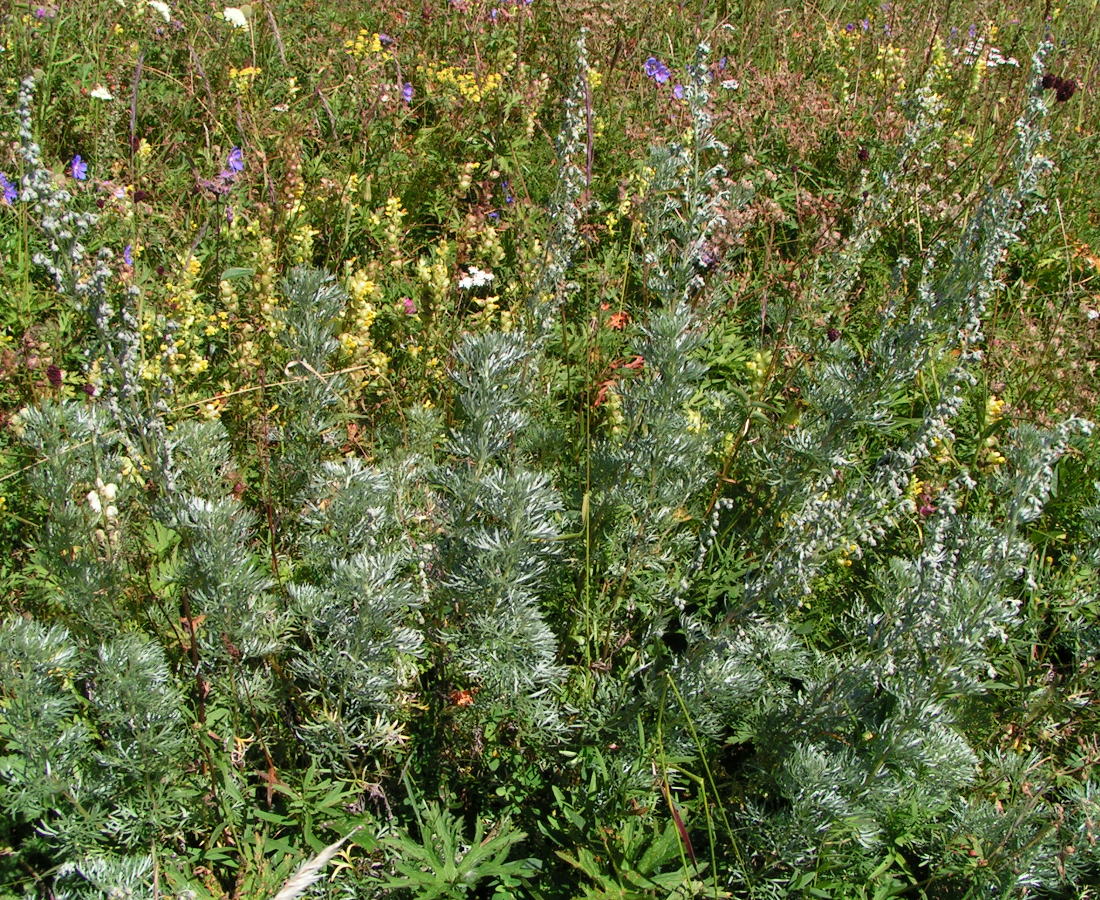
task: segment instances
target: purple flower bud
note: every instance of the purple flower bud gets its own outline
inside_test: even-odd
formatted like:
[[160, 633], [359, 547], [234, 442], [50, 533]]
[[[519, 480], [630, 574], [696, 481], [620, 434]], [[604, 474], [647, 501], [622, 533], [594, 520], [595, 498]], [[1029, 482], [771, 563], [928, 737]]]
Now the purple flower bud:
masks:
[[414, 89], [411, 83], [405, 82], [402, 87], [401, 92], [402, 97], [405, 103], [411, 103], [414, 96]]
[[682, 84], [675, 84], [672, 89], [672, 94], [674, 98], [678, 100], [682, 100], [684, 96], [684, 88]]
[[132, 245], [127, 244], [123, 251], [123, 258], [126, 265], [133, 267], [134, 263], [132, 253]]
[[404, 311], [407, 315], [415, 315], [417, 311], [414, 301], [409, 297], [402, 297], [400, 302]]
[[48, 380], [52, 387], [57, 388], [61, 387], [63, 380], [63, 372], [57, 365], [52, 364], [47, 367], [46, 374]]

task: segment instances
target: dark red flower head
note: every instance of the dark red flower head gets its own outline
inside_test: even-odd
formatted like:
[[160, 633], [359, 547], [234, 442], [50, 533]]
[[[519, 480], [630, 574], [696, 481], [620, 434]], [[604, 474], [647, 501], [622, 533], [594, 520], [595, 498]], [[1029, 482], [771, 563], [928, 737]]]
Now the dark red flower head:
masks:
[[1056, 94], [1056, 101], [1064, 103], [1070, 99], [1076, 91], [1078, 87], [1077, 82], [1071, 78], [1063, 78], [1047, 73], [1043, 77], [1041, 82], [1043, 89], [1053, 89]]
[[1056, 102], [1065, 102], [1069, 100], [1077, 90], [1077, 82], [1073, 79], [1063, 79], [1060, 84], [1056, 86]]

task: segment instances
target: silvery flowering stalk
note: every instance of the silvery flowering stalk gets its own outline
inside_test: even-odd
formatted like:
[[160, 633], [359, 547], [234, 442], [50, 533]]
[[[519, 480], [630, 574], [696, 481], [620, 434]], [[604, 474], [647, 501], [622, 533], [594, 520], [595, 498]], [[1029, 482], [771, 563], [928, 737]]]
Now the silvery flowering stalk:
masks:
[[[943, 127], [943, 102], [930, 88], [918, 88], [909, 104], [909, 122], [891, 163], [873, 185], [865, 182], [865, 201], [856, 211], [846, 244], [834, 254], [822, 259], [809, 292], [826, 311], [840, 306], [856, 284], [871, 250], [876, 246], [886, 224], [900, 216], [897, 198], [908, 182], [903, 173], [909, 170], [914, 156], [935, 150]], [[826, 407], [836, 399], [849, 409], [862, 408], [867, 421], [884, 421], [886, 411], [883, 401], [891, 395], [878, 383], [864, 385], [862, 404], [852, 396], [853, 385], [867, 369], [858, 363], [852, 350], [843, 342], [831, 347], [821, 339], [818, 349], [825, 359], [818, 376], [806, 385], [806, 398]], [[790, 437], [783, 464], [777, 467], [775, 481], [798, 488], [804, 480], [793, 476], [799, 461], [821, 466], [820, 437], [806, 428]], [[699, 570], [713, 545], [723, 511], [734, 508], [733, 500], [716, 496], [699, 544], [693, 569]], [[893, 299], [883, 313], [884, 326], [876, 340], [876, 348], [885, 334], [892, 343], [917, 348], [916, 334], [893, 328], [902, 312], [900, 299]], [[831, 468], [840, 471], [849, 461], [841, 451], [830, 459]], [[904, 384], [909, 378], [899, 369], [893, 380]], [[917, 315], [917, 324], [927, 331], [931, 322]], [[910, 263], [902, 258], [897, 266], [902, 274]], [[911, 363], [905, 371], [915, 373], [920, 367]], [[694, 116], [697, 132], [703, 119]], [[741, 447], [738, 441], [730, 452], [736, 454]], [[816, 496], [828, 493], [818, 485]], [[919, 290], [927, 290], [927, 281], [922, 281]], [[726, 459], [726, 468], [733, 462], [732, 455]], [[833, 429], [834, 436], [842, 433], [842, 429]]]
[[[951, 427], [975, 378], [972, 367], [981, 359], [982, 315], [1000, 284], [995, 273], [1006, 249], [1017, 240], [1036, 207], [1037, 184], [1051, 163], [1038, 152], [1046, 133], [1041, 126], [1046, 111], [1038, 87], [1046, 45], [1034, 57], [1035, 84], [1026, 112], [1017, 125], [1016, 181], [1010, 188], [991, 193], [978, 210], [939, 275], [930, 261], [906, 318], [893, 314], [870, 348], [870, 361], [865, 364], [840, 343], [805, 396], [821, 411], [783, 440], [781, 454], [773, 455], [774, 477], [780, 485], [778, 508], [798, 510], [786, 519], [781, 537], [762, 562], [761, 573], [747, 585], [744, 604], [789, 602], [805, 595], [828, 555], [846, 543], [856, 543], [856, 551], [876, 545], [904, 511], [903, 494], [915, 465], [930, 455], [934, 444], [951, 438]], [[882, 453], [866, 478], [859, 476], [851, 447], [860, 432], [881, 433], [893, 425], [888, 405], [922, 371], [941, 360], [952, 360], [935, 403], [905, 442]], [[802, 481], [792, 480], [794, 472], [809, 476]]]
[[[857, 283], [869, 254], [879, 241], [885, 226], [899, 217], [905, 206], [897, 200], [910, 181], [904, 174], [912, 169], [914, 158], [935, 152], [943, 132], [945, 107], [941, 98], [925, 84], [915, 91], [908, 104], [908, 123], [891, 163], [878, 175], [876, 184], [864, 181], [865, 202], [856, 210], [846, 243], [837, 253], [821, 259], [812, 290], [824, 309], [835, 309], [845, 300]], [[891, 307], [886, 314], [887, 320], [897, 314]]]
[[38, 218], [40, 228], [47, 243], [47, 251], [34, 254], [33, 261], [47, 270], [61, 294], [75, 298], [88, 289], [82, 283], [82, 270], [87, 259], [87, 251], [82, 241], [84, 237], [98, 222], [98, 216], [89, 212], [77, 212], [71, 208], [72, 195], [54, 182], [53, 175], [42, 163], [40, 148], [33, 135], [32, 117], [35, 83], [33, 76], [27, 76], [20, 84], [17, 107], [19, 144], [24, 164], [24, 174], [21, 180], [20, 200], [31, 205]]
[[578, 228], [586, 210], [584, 200], [589, 178], [588, 138], [591, 110], [589, 82], [589, 67], [586, 45], [586, 30], [582, 28], [578, 35], [576, 46], [575, 74], [571, 91], [564, 99], [565, 114], [563, 124], [556, 141], [556, 150], [559, 163], [559, 181], [548, 210], [551, 228], [545, 248], [542, 268], [532, 288], [528, 303], [528, 312], [533, 338], [537, 344], [548, 335], [553, 326], [567, 289], [565, 281], [573, 256], [579, 243]]
[[[33, 76], [26, 77], [21, 84], [18, 99], [19, 139], [24, 165], [21, 199], [32, 206], [47, 248], [34, 254], [33, 261], [49, 271], [59, 292], [90, 319], [97, 333], [106, 402], [125, 439], [132, 444], [134, 457], [143, 456], [155, 467], [155, 476], [170, 489], [172, 465], [169, 453], [164, 419], [174, 387], [169, 376], [162, 377], [152, 398], [147, 396], [139, 377], [142, 352], [139, 324], [134, 312], [139, 292], [136, 286], [126, 288], [122, 297], [115, 296], [114, 252], [104, 246], [92, 255], [83, 243], [99, 222], [97, 214], [73, 210], [74, 196], [55, 182], [53, 175], [42, 163], [41, 151], [33, 136], [32, 115], [35, 85]], [[89, 368], [95, 360], [91, 355], [87, 363]]]
[[[691, 141], [654, 148], [651, 152], [651, 164], [655, 172], [650, 196], [646, 204], [646, 238], [641, 261], [648, 277], [647, 286], [667, 304], [673, 307], [691, 301], [702, 289], [707, 271], [713, 263], [707, 252], [708, 241], [721, 219], [720, 210], [729, 197], [728, 191], [719, 187], [727, 171], [720, 161], [727, 155], [727, 147], [714, 136], [709, 108], [710, 96], [708, 88], [710, 77], [706, 64], [710, 49], [704, 42], [697, 47], [695, 63], [690, 67], [691, 81], [683, 90], [692, 115]], [[718, 162], [707, 163], [714, 156]]]

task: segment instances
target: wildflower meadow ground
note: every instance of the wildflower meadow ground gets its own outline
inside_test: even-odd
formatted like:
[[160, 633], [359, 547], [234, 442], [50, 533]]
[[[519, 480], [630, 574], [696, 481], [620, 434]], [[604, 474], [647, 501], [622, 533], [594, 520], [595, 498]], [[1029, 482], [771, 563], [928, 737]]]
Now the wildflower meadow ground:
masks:
[[537, 898], [1100, 897], [1100, 434], [1100, 190], [1095, 98], [1100, 24], [1090, 3], [581, 3], [576, 0], [425, 0], [419, 4], [180, 0], [60, 2], [0, 6], [0, 700], [0, 896], [51, 898], [533, 897]]

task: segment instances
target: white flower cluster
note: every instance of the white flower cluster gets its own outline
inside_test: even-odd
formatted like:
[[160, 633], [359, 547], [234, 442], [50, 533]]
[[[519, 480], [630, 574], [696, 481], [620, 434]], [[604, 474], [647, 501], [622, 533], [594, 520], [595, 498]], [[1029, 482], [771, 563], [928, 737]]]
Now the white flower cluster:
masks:
[[472, 290], [487, 286], [493, 281], [495, 277], [492, 272], [482, 270], [471, 265], [466, 275], [459, 279], [458, 283], [458, 287], [463, 290]]
[[960, 49], [955, 50], [955, 55], [961, 54], [963, 65], [972, 66], [984, 59], [986, 67], [991, 69], [1003, 66], [1019, 67], [1019, 61], [1013, 57], [1005, 57], [1000, 49], [995, 46], [987, 44], [982, 38], [976, 38], [971, 40]]
[[996, 47], [990, 46], [987, 53], [986, 60], [986, 66], [989, 68], [995, 68], [999, 66], [1008, 66], [1019, 67], [1019, 62], [1013, 57], [1004, 57], [1000, 50]]
[[245, 30], [249, 29], [249, 21], [245, 11], [241, 8], [235, 7], [225, 7], [223, 14], [224, 20], [234, 27]]
[[171, 12], [169, 6], [161, 0], [147, 0], [147, 7], [154, 11], [167, 23], [171, 23]]

